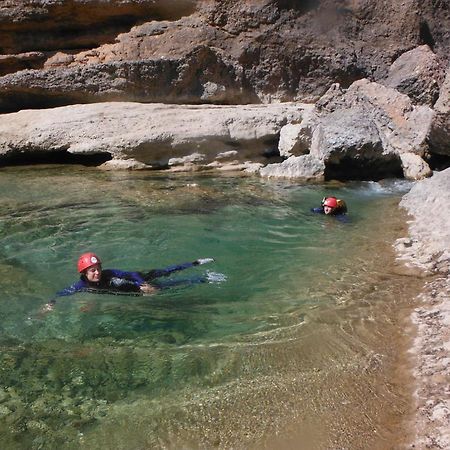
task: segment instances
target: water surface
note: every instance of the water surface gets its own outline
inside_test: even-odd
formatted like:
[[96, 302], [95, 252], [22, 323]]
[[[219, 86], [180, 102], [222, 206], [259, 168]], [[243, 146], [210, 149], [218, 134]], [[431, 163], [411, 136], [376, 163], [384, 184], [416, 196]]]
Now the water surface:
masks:
[[[410, 186], [405, 181], [307, 186], [287, 181], [270, 181], [257, 178], [173, 175], [138, 172], [105, 173], [92, 169], [57, 166], [9, 168], [0, 170], [0, 317], [0, 443], [2, 448], [86, 448], [90, 449], [195, 448], [390, 448], [410, 407], [398, 351], [405, 347], [401, 320], [421, 282], [395, 274], [391, 243], [402, 235], [404, 219], [397, 208], [400, 197]], [[216, 262], [171, 276], [175, 279], [193, 279], [213, 271], [224, 275], [225, 281], [178, 286], [151, 296], [124, 296], [79, 294], [59, 300], [53, 313], [40, 315], [39, 308], [59, 290], [76, 280], [76, 261], [79, 253], [92, 250], [102, 257], [104, 267], [131, 270], [144, 270], [211, 256]], [[319, 205], [323, 196], [333, 194], [344, 198], [349, 206], [350, 223], [311, 213], [309, 208]]]

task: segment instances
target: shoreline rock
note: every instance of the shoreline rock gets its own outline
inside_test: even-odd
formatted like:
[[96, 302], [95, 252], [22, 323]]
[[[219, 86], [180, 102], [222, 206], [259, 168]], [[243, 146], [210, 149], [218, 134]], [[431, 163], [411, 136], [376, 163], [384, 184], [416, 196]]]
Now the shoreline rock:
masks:
[[412, 217], [409, 223], [409, 238], [398, 240], [395, 246], [401, 260], [435, 277], [425, 284], [424, 290], [418, 297], [419, 306], [412, 312], [411, 319], [417, 331], [411, 351], [414, 362], [414, 375], [417, 384], [415, 394], [416, 411], [411, 428], [415, 434], [409, 448], [414, 448], [450, 449], [450, 390], [449, 386], [450, 374], [450, 236], [450, 205], [447, 198], [450, 193], [450, 168], [414, 185], [410, 192], [404, 196], [400, 204]]

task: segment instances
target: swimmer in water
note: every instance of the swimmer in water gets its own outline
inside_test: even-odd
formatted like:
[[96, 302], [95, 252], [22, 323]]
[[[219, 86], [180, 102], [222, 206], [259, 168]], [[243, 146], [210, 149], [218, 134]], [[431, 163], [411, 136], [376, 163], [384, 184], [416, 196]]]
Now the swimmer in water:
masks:
[[139, 294], [152, 294], [162, 287], [157, 284], [151, 282], [158, 278], [167, 276], [175, 272], [214, 261], [214, 258], [205, 258], [177, 265], [173, 265], [162, 269], [155, 269], [148, 272], [132, 272], [115, 269], [102, 269], [102, 264], [100, 258], [94, 253], [89, 252], [81, 255], [78, 260], [77, 268], [80, 275], [80, 280], [68, 287], [56, 293], [56, 298], [52, 299], [44, 306], [43, 310], [51, 310], [55, 307], [57, 297], [69, 296], [78, 292], [136, 293]]
[[312, 212], [326, 215], [335, 216], [339, 220], [343, 222], [347, 222], [347, 217], [346, 215], [347, 211], [347, 207], [344, 201], [335, 197], [324, 197], [321, 204], [321, 207], [316, 207], [311, 209]]

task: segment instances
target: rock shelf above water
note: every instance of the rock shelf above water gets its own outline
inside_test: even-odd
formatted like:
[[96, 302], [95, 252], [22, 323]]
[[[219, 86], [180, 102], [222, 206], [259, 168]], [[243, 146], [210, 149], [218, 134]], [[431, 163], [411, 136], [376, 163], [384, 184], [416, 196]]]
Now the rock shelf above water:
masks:
[[[0, 161], [3, 165], [24, 162], [61, 160], [61, 155], [77, 155], [79, 163], [97, 157], [102, 169], [166, 169], [174, 171], [212, 170], [244, 170], [269, 177], [282, 177], [319, 181], [330, 179], [378, 179], [395, 176], [418, 179], [431, 175], [432, 167], [427, 163], [434, 148], [430, 144], [434, 135], [441, 138], [450, 133], [447, 124], [449, 107], [444, 101], [438, 102], [439, 110], [423, 105], [414, 104], [408, 96], [392, 88], [365, 79], [354, 82], [347, 90], [336, 84], [315, 104], [293, 102], [252, 105], [179, 105], [112, 102], [69, 106], [39, 110], [26, 110], [2, 115], [0, 125]], [[440, 99], [448, 95], [448, 84], [444, 84]], [[445, 148], [439, 146], [439, 151], [447, 157]]]

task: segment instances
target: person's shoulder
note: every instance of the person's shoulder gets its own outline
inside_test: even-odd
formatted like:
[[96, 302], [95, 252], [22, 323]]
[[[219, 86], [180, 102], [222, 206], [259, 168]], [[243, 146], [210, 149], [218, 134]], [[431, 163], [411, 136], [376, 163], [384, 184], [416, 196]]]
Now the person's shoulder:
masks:
[[347, 214], [343, 213], [342, 213], [334, 216], [337, 220], [343, 223], [349, 223], [350, 221], [350, 220]]

